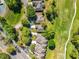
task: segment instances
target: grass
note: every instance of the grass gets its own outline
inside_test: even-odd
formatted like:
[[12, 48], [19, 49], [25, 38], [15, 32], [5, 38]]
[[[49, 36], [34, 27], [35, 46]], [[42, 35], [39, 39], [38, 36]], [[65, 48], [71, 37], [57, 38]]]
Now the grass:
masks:
[[8, 10], [6, 16], [5, 14], [5, 19], [6, 19], [8, 24], [14, 26], [19, 22], [20, 22], [22, 17], [24, 14], [24, 8], [22, 8], [21, 11], [21, 13], [14, 13], [12, 12], [14, 11]]
[[52, 59], [53, 56], [54, 58], [55, 53], [54, 55], [54, 51], [51, 51], [51, 50], [47, 48], [47, 54], [46, 59], [49, 59], [47, 58]]
[[[50, 28], [54, 28], [54, 30], [56, 34], [55, 33], [55, 38], [54, 39], [56, 43], [56, 47], [55, 50], [51, 50], [47, 49], [47, 52], [46, 59], [63, 59], [64, 55], [63, 57], [64, 51], [64, 45], [67, 40], [68, 36], [68, 32], [70, 27], [70, 24], [74, 13], [73, 2], [75, 1], [71, 0], [56, 0], [56, 2], [57, 8], [56, 6], [58, 14], [58, 18], [55, 20], [54, 25], [54, 26]], [[71, 6], [72, 6], [72, 7], [71, 8]]]
[[13, 26], [16, 24], [18, 24], [16, 23], [20, 21], [20, 19], [21, 15], [19, 14], [14, 14], [13, 12], [9, 12], [6, 17], [8, 24], [9, 24]]
[[70, 56], [71, 53], [74, 48], [75, 47], [71, 44], [73, 43], [69, 43], [67, 47], [68, 48], [67, 51], [67, 59], [71, 59]]
[[[73, 26], [71, 36], [72, 34], [71, 38], [72, 36], [73, 38], [73, 34], [78, 32], [79, 28], [79, 7], [78, 9], [79, 4], [79, 0], [77, 0], [77, 11], [76, 18], [75, 18]], [[67, 59], [70, 59], [69, 54], [69, 53], [73, 48], [71, 44], [68, 44], [67, 49]], [[69, 48], [72, 47], [71, 49]], [[70, 43], [70, 42], [69, 41], [69, 43]], [[78, 57], [78, 56], [77, 55], [77, 57]]]

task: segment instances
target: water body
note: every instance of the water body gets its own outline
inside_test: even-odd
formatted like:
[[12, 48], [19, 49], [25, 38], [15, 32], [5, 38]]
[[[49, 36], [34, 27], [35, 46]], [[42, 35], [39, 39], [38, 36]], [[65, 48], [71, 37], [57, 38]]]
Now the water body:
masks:
[[5, 14], [6, 8], [4, 4], [2, 5], [0, 5], [0, 16], [3, 16]]
[[5, 9], [5, 6], [4, 5], [0, 5], [0, 13], [3, 13]]

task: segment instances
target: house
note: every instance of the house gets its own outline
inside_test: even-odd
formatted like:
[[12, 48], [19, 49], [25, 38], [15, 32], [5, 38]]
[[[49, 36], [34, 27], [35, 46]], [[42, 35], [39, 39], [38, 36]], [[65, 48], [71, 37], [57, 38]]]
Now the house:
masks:
[[43, 15], [37, 15], [37, 18], [36, 23], [39, 23], [44, 21], [44, 19]]
[[46, 51], [47, 50], [42, 47], [41, 46], [40, 44], [36, 44], [35, 51], [36, 52], [34, 52], [37, 57], [37, 59], [44, 59], [45, 53]]
[[36, 31], [39, 32], [43, 32], [44, 30], [44, 28], [40, 25], [36, 25]]
[[45, 37], [40, 36], [36, 38], [36, 42], [42, 45], [43, 44], [47, 44], [47, 39], [43, 38]]
[[37, 32], [43, 32], [44, 31], [44, 27], [43, 29], [42, 25], [33, 25], [29, 28], [34, 29], [36, 29]]
[[36, 12], [42, 12], [43, 10], [44, 4], [43, 0], [32, 0], [33, 5]]
[[38, 34], [36, 39], [36, 43], [37, 42], [35, 47], [34, 54], [36, 55], [36, 59], [45, 59], [46, 51], [47, 43], [47, 39], [46, 39], [42, 36], [39, 34]]

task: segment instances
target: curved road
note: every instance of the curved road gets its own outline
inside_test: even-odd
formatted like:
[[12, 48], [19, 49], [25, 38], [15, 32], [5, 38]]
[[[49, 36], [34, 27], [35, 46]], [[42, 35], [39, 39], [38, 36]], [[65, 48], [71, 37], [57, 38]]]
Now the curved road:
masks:
[[74, 20], [75, 20], [76, 14], [76, 0], [74, 2], [74, 9], [75, 9], [73, 17], [71, 23], [68, 35], [68, 39], [65, 44], [64, 56], [64, 59], [66, 59], [66, 54], [68, 42], [70, 41], [71, 33], [72, 28]]

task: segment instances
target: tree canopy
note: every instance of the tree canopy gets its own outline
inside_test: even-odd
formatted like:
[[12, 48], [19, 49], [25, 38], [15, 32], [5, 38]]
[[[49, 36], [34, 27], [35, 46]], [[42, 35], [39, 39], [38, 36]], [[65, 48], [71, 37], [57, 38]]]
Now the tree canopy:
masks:
[[12, 58], [8, 55], [4, 53], [0, 53], [0, 59], [10, 59]]
[[8, 40], [12, 39], [16, 39], [17, 38], [17, 34], [15, 29], [10, 25], [8, 24], [4, 18], [0, 17], [0, 23], [4, 32], [5, 32], [6, 37], [7, 35]]
[[23, 19], [22, 22], [23, 26], [28, 27], [30, 27], [30, 23], [27, 19]]
[[21, 0], [5, 0], [5, 1], [9, 8], [11, 10], [15, 13], [20, 13], [21, 11], [22, 5]]
[[70, 55], [71, 59], [77, 59], [78, 55], [78, 54], [77, 50], [72, 50], [72, 51]]
[[52, 2], [46, 11], [46, 16], [49, 21], [52, 21], [58, 16], [56, 8], [56, 4], [55, 0], [52, 1]]
[[13, 45], [9, 45], [7, 49], [7, 52], [11, 54], [13, 54], [15, 51], [16, 50], [14, 46]]
[[22, 37], [21, 42], [22, 40], [23, 44], [29, 45], [31, 41], [30, 36], [30, 31], [27, 27], [23, 27], [21, 33], [22, 31]]
[[49, 40], [48, 44], [48, 48], [51, 50], [55, 49], [55, 43], [52, 38], [51, 40]]
[[27, 7], [27, 17], [32, 18], [36, 16], [35, 14], [35, 10], [34, 10], [33, 6], [29, 5]]
[[71, 41], [72, 43], [79, 52], [79, 35], [74, 35], [73, 39]]

